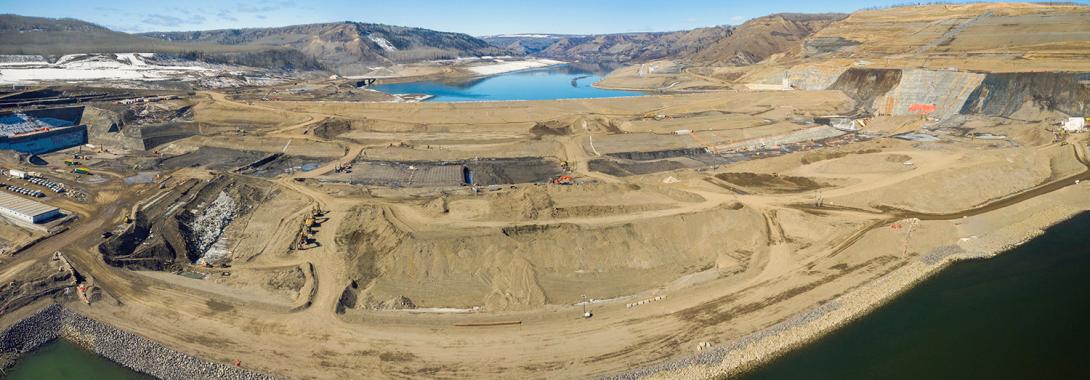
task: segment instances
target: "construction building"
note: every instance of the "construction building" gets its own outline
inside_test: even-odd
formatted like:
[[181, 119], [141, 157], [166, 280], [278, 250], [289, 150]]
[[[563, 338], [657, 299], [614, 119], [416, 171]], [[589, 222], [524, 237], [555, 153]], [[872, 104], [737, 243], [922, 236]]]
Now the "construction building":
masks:
[[62, 215], [59, 208], [51, 206], [14, 195], [6, 193], [0, 193], [0, 215], [18, 221], [34, 224], [42, 223], [61, 216]]
[[1085, 130], [1087, 126], [1086, 118], [1082, 117], [1072, 117], [1064, 121], [1061, 126], [1065, 131], [1070, 132], [1081, 132]]

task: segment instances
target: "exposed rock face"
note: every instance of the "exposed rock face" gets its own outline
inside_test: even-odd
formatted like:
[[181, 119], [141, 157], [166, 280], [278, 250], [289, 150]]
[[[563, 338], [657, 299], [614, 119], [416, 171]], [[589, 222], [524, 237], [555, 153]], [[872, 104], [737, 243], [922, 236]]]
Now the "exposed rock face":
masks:
[[857, 104], [871, 112], [875, 111], [872, 106], [876, 98], [884, 95], [901, 83], [902, 71], [898, 69], [873, 69], [851, 68], [843, 73], [828, 89], [839, 90], [856, 100]]
[[1090, 73], [989, 73], [979, 87], [974, 90], [960, 113], [976, 113], [994, 116], [1010, 117], [1029, 104], [1043, 111], [1058, 111], [1073, 116], [1086, 114], [1090, 109]]

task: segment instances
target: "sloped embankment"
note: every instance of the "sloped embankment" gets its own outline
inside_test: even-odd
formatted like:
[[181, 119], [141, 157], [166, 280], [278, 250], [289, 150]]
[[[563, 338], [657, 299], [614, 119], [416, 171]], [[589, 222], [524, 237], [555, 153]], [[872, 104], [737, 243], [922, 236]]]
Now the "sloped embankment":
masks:
[[337, 242], [345, 254], [346, 266], [353, 281], [342, 298], [341, 309], [370, 308], [404, 297], [417, 307], [470, 308], [479, 306], [489, 310], [524, 310], [551, 304], [577, 303], [583, 293], [597, 300], [629, 295], [666, 285], [685, 275], [707, 270], [718, 270], [723, 276], [747, 267], [752, 257], [763, 250], [766, 243], [763, 214], [750, 208], [724, 206], [688, 213], [632, 220], [613, 224], [590, 224], [558, 222], [515, 223], [499, 228], [482, 227], [419, 231], [406, 230], [388, 210], [373, 206], [362, 206], [352, 210], [338, 233]]

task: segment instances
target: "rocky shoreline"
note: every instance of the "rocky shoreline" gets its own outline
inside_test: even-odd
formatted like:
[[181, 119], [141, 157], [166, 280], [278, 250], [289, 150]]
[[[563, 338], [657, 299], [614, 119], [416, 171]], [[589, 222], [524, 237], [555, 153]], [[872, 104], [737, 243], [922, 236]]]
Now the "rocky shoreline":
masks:
[[[967, 251], [957, 244], [936, 247], [900, 268], [884, 275], [837, 298], [827, 301], [776, 324], [717, 346], [702, 347], [699, 353], [619, 374], [601, 377], [601, 379], [681, 379], [732, 378], [777, 358], [791, 350], [799, 348], [865, 315], [895, 298], [948, 266], [960, 261], [991, 258], [1001, 253], [1015, 248], [1044, 233], [1044, 229], [1032, 229], [1023, 234], [1021, 239], [985, 249]], [[1068, 219], [1071, 215], [1048, 223], [1044, 228]]]
[[144, 337], [122, 330], [75, 312], [59, 304], [52, 304], [15, 323], [0, 333], [0, 350], [18, 355], [25, 354], [55, 339], [69, 340], [127, 368], [162, 379], [199, 379], [256, 380], [275, 379], [272, 376], [221, 363], [210, 362], [193, 356], [175, 351]]

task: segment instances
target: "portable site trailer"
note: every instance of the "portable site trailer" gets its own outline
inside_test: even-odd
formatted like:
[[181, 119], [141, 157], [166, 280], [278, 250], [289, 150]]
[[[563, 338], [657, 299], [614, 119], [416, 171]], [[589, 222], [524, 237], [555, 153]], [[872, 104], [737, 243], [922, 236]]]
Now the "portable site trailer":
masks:
[[1071, 117], [1066, 120], [1062, 125], [1063, 129], [1068, 132], [1083, 132], [1086, 128], [1086, 119], [1083, 117]]

